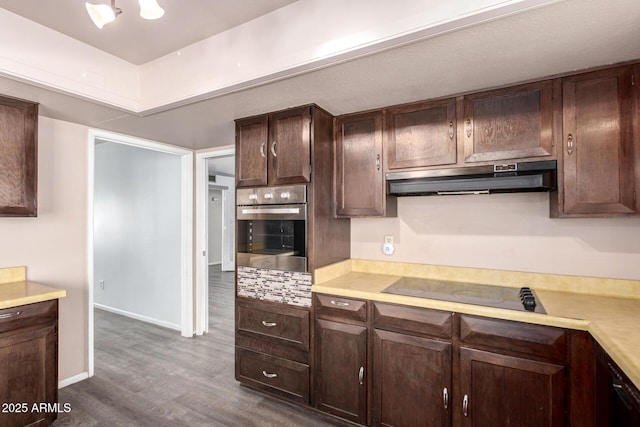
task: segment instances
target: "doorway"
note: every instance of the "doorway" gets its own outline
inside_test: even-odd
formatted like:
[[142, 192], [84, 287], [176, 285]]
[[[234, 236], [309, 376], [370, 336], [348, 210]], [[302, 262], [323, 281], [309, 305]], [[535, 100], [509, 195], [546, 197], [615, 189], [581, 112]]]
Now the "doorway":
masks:
[[216, 306], [210, 303], [210, 298], [216, 298], [215, 289], [209, 289], [210, 273], [218, 277], [221, 273], [227, 276], [235, 270], [235, 150], [233, 145], [196, 152], [196, 246], [196, 278], [195, 299], [196, 303], [195, 328], [196, 334], [200, 335], [209, 331], [209, 309]]
[[102, 131], [90, 130], [89, 135], [88, 260], [88, 280], [89, 284], [88, 319], [89, 376], [94, 375], [94, 306], [127, 316], [179, 330], [182, 336], [190, 337], [194, 334], [192, 269], [193, 201], [193, 153], [189, 150]]

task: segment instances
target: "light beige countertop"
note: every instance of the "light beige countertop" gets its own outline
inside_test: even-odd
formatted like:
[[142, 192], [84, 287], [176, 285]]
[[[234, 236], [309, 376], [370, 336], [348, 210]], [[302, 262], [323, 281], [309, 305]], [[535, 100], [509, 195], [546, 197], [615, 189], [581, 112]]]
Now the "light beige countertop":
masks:
[[26, 280], [26, 267], [13, 267], [0, 269], [0, 309], [10, 308], [54, 299], [62, 298], [66, 296], [66, 291], [39, 283], [31, 282]]
[[[636, 386], [640, 387], [640, 281], [581, 277], [504, 271], [357, 260], [349, 260], [316, 270], [312, 292], [401, 304], [531, 323], [588, 331], [609, 354]], [[514, 287], [529, 286], [534, 289], [547, 314], [534, 313], [383, 293], [383, 290], [401, 277], [417, 277]]]

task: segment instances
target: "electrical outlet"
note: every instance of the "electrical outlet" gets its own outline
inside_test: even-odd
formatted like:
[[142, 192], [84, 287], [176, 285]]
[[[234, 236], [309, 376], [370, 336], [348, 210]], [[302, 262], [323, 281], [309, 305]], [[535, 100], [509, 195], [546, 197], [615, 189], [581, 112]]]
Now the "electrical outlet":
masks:
[[393, 236], [391, 235], [385, 235], [384, 238], [384, 243], [387, 244], [393, 244]]
[[105, 288], [104, 280], [100, 280], [99, 282], [99, 286], [101, 290], [104, 290]]

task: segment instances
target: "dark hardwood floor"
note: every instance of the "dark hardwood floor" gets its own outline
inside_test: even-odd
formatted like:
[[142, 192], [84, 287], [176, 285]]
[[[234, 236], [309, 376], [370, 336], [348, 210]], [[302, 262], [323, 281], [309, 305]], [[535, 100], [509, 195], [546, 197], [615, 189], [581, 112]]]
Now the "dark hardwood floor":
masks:
[[95, 310], [95, 376], [59, 390], [59, 402], [71, 404], [71, 412], [60, 414], [53, 426], [243, 426], [339, 426], [344, 424], [307, 409], [283, 402], [239, 385], [234, 378], [234, 307], [233, 272], [221, 272], [219, 267], [211, 267], [209, 286], [209, 333], [197, 338], [182, 338], [178, 332], [100, 310]]

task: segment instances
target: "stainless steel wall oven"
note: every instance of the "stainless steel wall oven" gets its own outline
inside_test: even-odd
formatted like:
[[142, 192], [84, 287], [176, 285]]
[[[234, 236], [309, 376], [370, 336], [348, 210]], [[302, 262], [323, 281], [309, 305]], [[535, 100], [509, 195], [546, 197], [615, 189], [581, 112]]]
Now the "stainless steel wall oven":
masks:
[[305, 184], [290, 186], [247, 188], [238, 189], [236, 197], [237, 211], [237, 265], [242, 266], [301, 272], [307, 272], [307, 197]]

